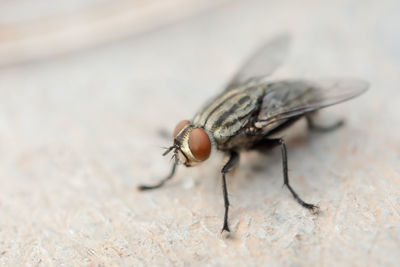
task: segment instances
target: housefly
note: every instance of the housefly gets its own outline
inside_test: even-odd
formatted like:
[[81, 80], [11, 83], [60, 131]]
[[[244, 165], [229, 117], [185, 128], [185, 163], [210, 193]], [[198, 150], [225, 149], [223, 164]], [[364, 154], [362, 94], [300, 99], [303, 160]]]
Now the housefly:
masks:
[[224, 91], [218, 95], [207, 104], [196, 114], [192, 120], [184, 120], [178, 123], [173, 134], [173, 145], [168, 148], [163, 155], [173, 152], [174, 163], [170, 174], [155, 185], [140, 185], [138, 190], [148, 190], [158, 188], [174, 176], [177, 165], [182, 164], [189, 168], [206, 160], [210, 155], [212, 148], [226, 153], [230, 158], [221, 170], [223, 195], [225, 210], [222, 231], [230, 231], [228, 224], [228, 216], [229, 204], [226, 180], [226, 174], [233, 169], [239, 160], [239, 152], [253, 150], [263, 150], [277, 146], [281, 148], [284, 184], [289, 190], [297, 202], [304, 207], [314, 212], [319, 211], [317, 206], [303, 201], [289, 183], [287, 151], [284, 139], [272, 137], [301, 118], [306, 118], [309, 128], [318, 131], [327, 131], [335, 129], [342, 125], [342, 120], [328, 127], [323, 127], [315, 124], [312, 115], [319, 109], [343, 102], [353, 98], [365, 92], [369, 86], [367, 82], [356, 79], [341, 79], [317, 81], [302, 79], [293, 79], [270, 81], [266, 79], [282, 62], [288, 48], [290, 38], [285, 35], [276, 38], [264, 45], [251, 56], [233, 78]]

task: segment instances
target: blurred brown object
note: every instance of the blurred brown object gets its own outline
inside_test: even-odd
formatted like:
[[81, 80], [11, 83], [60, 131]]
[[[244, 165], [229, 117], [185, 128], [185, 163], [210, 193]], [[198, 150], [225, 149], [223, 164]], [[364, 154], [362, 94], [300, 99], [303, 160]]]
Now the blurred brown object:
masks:
[[227, 0], [186, 1], [182, 0], [157, 1], [153, 0], [145, 1], [129, 1], [125, 0], [111, 1], [92, 0], [78, 1], [55, 1], [41, 0], [33, 5], [31, 1], [3, 2], [0, 11], [0, 66], [64, 53], [111, 41], [123, 37], [142, 33], [155, 28], [187, 18], [203, 11], [219, 5]]

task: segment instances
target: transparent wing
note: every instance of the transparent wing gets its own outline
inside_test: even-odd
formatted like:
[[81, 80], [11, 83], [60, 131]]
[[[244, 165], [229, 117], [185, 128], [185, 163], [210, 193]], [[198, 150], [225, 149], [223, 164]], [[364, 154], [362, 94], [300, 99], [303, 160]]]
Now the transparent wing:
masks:
[[367, 90], [370, 85], [366, 82], [361, 80], [348, 78], [348, 79], [323, 80], [318, 82], [303, 80], [289, 80], [279, 81], [267, 84], [267, 88], [264, 95], [263, 100], [256, 127], [262, 128], [274, 122], [302, 115], [306, 113], [342, 102], [358, 96]]
[[243, 65], [240, 70], [236, 73], [225, 90], [229, 90], [252, 80], [256, 81], [261, 80], [266, 77], [273, 73], [281, 64], [284, 60], [289, 51], [290, 38], [288, 34], [284, 34], [277, 37], [268, 42], [261, 47], [252, 54]]

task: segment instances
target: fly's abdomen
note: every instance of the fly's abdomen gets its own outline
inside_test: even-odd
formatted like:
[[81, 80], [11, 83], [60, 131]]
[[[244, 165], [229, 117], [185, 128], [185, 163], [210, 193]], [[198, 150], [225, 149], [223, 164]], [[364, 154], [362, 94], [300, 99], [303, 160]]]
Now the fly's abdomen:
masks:
[[228, 91], [228, 92], [219, 96], [215, 99], [199, 113], [196, 116], [193, 121], [194, 125], [202, 127], [212, 134], [218, 146], [219, 145], [226, 142], [226, 140], [235, 135], [244, 127], [248, 124], [249, 120], [254, 113], [259, 110], [260, 104], [260, 99], [262, 99], [264, 89], [257, 87], [251, 87], [249, 88], [240, 88]]

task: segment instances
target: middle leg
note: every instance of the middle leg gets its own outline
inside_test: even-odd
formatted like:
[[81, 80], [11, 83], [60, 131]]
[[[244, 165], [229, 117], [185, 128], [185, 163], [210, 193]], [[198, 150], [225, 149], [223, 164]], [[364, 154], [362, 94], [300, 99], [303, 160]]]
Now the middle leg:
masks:
[[235, 151], [231, 151], [230, 153], [230, 157], [228, 161], [224, 166], [221, 171], [222, 175], [222, 186], [224, 201], [225, 210], [224, 217], [223, 227], [221, 231], [221, 232], [225, 231], [230, 232], [230, 230], [228, 224], [228, 219], [229, 203], [227, 187], [226, 182], [226, 173], [233, 169], [236, 165], [238, 162], [239, 158], [239, 154]]

